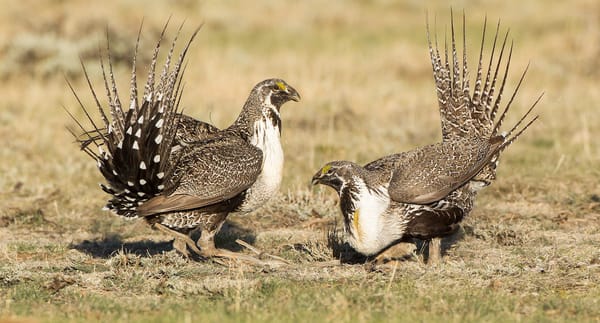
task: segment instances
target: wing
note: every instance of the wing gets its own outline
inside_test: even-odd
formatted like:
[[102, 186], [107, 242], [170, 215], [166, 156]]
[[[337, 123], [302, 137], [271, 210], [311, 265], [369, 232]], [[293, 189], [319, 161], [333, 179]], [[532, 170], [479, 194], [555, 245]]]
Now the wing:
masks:
[[502, 146], [504, 137], [495, 137], [492, 142], [481, 142], [488, 139], [473, 139], [442, 143], [419, 148], [407, 154], [405, 158], [398, 161], [392, 175], [388, 190], [391, 198], [397, 202], [417, 204], [427, 204], [440, 200], [476, 176]]
[[210, 124], [183, 114], [179, 116], [179, 121], [176, 135], [175, 136], [175, 141], [180, 144], [183, 145], [207, 139], [212, 135], [217, 133], [219, 130], [218, 128]]
[[195, 209], [221, 202], [232, 198], [249, 188], [256, 180], [262, 170], [263, 154], [259, 149], [238, 138], [220, 136], [185, 147], [174, 172], [170, 183], [171, 187], [164, 190], [171, 193], [154, 197], [137, 208], [138, 215], [145, 216], [161, 213]]
[[447, 196], [443, 200], [425, 205], [411, 205], [407, 210], [407, 215], [408, 221], [405, 235], [415, 238], [426, 240], [436, 237], [445, 236], [453, 233], [458, 228], [461, 221], [470, 211], [473, 205], [471, 190], [464, 186], [453, 191]]
[[371, 171], [393, 171], [398, 163], [400, 163], [404, 160], [408, 158], [414, 152], [412, 151], [408, 152], [403, 152], [386, 156], [379, 159], [373, 161], [363, 166], [366, 170]]

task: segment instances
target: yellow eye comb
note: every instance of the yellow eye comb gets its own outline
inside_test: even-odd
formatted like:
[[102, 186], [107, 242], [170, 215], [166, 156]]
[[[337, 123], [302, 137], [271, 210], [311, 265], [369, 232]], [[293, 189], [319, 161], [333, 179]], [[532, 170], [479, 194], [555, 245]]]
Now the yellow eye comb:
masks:
[[287, 87], [283, 82], [279, 81], [277, 81], [276, 84], [280, 90], [285, 91], [287, 91]]

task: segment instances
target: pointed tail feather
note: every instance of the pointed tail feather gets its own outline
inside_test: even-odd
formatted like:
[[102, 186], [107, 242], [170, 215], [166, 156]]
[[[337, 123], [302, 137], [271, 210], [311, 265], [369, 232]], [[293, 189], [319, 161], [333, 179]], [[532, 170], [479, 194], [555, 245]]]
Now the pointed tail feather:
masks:
[[[539, 117], [539, 114], [530, 119], [520, 130], [519, 127], [527, 118], [544, 95], [542, 93], [531, 106], [528, 110], [507, 133], [496, 135], [491, 138], [500, 138], [503, 142], [496, 153], [492, 157], [489, 164], [485, 166], [482, 170], [472, 181], [483, 183], [483, 187], [489, 185], [492, 181], [496, 179], [496, 170], [498, 166], [501, 153], [518, 139]], [[516, 130], [517, 132], [513, 135]]]
[[[466, 50], [465, 13], [463, 12], [463, 24], [462, 31], [463, 45], [462, 62], [460, 62], [457, 50], [453, 13], [451, 11], [451, 56], [448, 48], [444, 48], [444, 59], [443, 61], [436, 41], [435, 47], [431, 44], [429, 27], [427, 21], [427, 36], [440, 112], [443, 140], [446, 141], [475, 136], [479, 137], [492, 135], [495, 115], [502, 96], [512, 53], [512, 44], [505, 64], [505, 71], [500, 77], [500, 72], [503, 68], [503, 63], [508, 36], [508, 30], [504, 36], [499, 47], [500, 21], [497, 25], [487, 66], [483, 64], [487, 24], [487, 16], [484, 22], [474, 89], [472, 95], [469, 85]], [[498, 53], [496, 48], [500, 48]]]
[[[180, 115], [179, 106], [181, 91], [181, 81], [183, 62], [190, 45], [199, 30], [195, 31], [179, 55], [173, 67], [170, 67], [177, 39], [172, 42], [160, 75], [157, 81], [155, 74], [161, 42], [166, 32], [167, 22], [154, 49], [141, 103], [138, 98], [136, 64], [141, 31], [141, 26], [136, 42], [130, 84], [130, 105], [128, 111], [123, 111], [116, 87], [110, 54], [108, 56], [108, 74], [102, 59], [100, 62], [108, 105], [109, 115], [105, 112], [84, 66], [84, 75], [99, 112], [102, 125], [96, 123], [68, 81], [67, 82], [92, 128], [87, 127], [67, 110], [68, 115], [74, 119], [79, 129], [79, 136], [76, 131], [70, 130], [83, 151], [97, 161], [99, 169], [107, 183], [101, 185], [102, 189], [113, 196], [106, 207], [117, 214], [127, 217], [137, 217], [136, 208], [150, 198], [168, 189], [168, 181], [176, 162], [171, 155], [171, 149], [177, 132]], [[179, 36], [182, 25], [177, 32]]]
[[531, 118], [524, 127], [518, 130], [540, 100], [541, 95], [530, 108], [507, 134], [499, 134], [500, 129], [522, 84], [528, 69], [529, 64], [525, 69], [499, 117], [497, 117], [506, 83], [511, 62], [513, 47], [512, 40], [507, 51], [509, 29], [500, 40], [500, 21], [498, 21], [493, 37], [489, 58], [484, 65], [484, 52], [487, 24], [487, 16], [484, 22], [475, 81], [474, 92], [470, 94], [467, 65], [465, 26], [465, 15], [463, 11], [463, 44], [462, 67], [459, 66], [455, 33], [453, 12], [451, 10], [451, 56], [447, 45], [444, 49], [444, 61], [442, 58], [436, 41], [434, 46], [432, 45], [429, 26], [427, 21], [427, 37], [441, 119], [443, 141], [451, 141], [466, 138], [488, 138], [492, 140], [501, 140], [503, 143], [491, 160], [473, 180], [484, 182], [487, 186], [496, 176], [496, 169], [500, 154], [520, 136], [538, 117]]

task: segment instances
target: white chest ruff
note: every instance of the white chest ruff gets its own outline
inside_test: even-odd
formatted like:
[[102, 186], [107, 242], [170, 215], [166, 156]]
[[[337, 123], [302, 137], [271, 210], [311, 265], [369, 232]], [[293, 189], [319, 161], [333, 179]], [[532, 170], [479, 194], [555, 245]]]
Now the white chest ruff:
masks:
[[256, 181], [247, 191], [244, 203], [239, 207], [238, 211], [242, 213], [248, 213], [260, 207], [276, 194], [281, 183], [283, 170], [284, 156], [280, 141], [280, 132], [278, 127], [274, 125], [267, 118], [267, 122], [256, 122], [254, 126], [254, 133], [250, 143], [260, 149], [263, 153], [263, 159], [262, 170]]
[[390, 205], [390, 200], [386, 193], [388, 189], [382, 188], [377, 192], [368, 190], [362, 181], [359, 181], [360, 192], [358, 201], [355, 207], [356, 210], [350, 224], [348, 239], [349, 244], [357, 251], [363, 254], [368, 255], [374, 254], [378, 252], [390, 243], [386, 239], [382, 239], [386, 236], [383, 232], [387, 230], [387, 225], [384, 215]]

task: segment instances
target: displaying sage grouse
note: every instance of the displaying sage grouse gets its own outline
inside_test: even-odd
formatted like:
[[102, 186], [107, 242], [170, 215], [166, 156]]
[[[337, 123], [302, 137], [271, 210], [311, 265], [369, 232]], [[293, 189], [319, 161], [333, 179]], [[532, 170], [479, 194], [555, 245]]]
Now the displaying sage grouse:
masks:
[[[508, 31], [501, 45], [497, 47], [499, 23], [494, 37], [492, 50], [487, 69], [484, 75], [483, 50], [486, 32], [484, 26], [474, 91], [471, 95], [467, 71], [466, 46], [463, 46], [462, 69], [457, 54], [453, 18], [451, 25], [451, 51], [446, 47], [444, 51], [445, 61], [441, 58], [437, 43], [432, 47], [427, 23], [427, 35], [439, 105], [443, 138], [441, 142], [409, 151], [384, 157], [362, 166], [349, 161], [335, 161], [327, 163], [313, 177], [313, 184], [324, 184], [338, 191], [348, 242], [355, 250], [365, 255], [375, 255], [404, 239], [416, 238], [425, 240], [436, 239], [451, 234], [457, 230], [460, 222], [472, 209], [477, 192], [495, 179], [499, 155], [513, 142], [536, 120], [537, 116], [519, 128], [542, 96], [532, 106], [508, 132], [500, 133], [500, 128], [521, 85], [527, 69], [523, 73], [510, 99], [501, 113], [497, 116], [509, 68], [512, 51], [512, 43], [506, 56]], [[439, 251], [439, 245], [430, 249], [430, 260], [436, 261]], [[463, 44], [465, 36], [463, 15]]]
[[[108, 59], [108, 72], [101, 61], [108, 104], [101, 103], [84, 68], [87, 81], [96, 103], [103, 125], [97, 125], [79, 99], [77, 98], [91, 125], [90, 130], [77, 121], [83, 133], [76, 137], [82, 149], [95, 160], [107, 183], [101, 185], [102, 189], [112, 196], [105, 208], [125, 218], [142, 218], [154, 227], [175, 237], [174, 247], [185, 255], [189, 255], [187, 248], [204, 257], [215, 256], [248, 260], [252, 257], [215, 248], [214, 238], [230, 212], [246, 213], [257, 209], [276, 193], [281, 182], [284, 157], [280, 142], [281, 119], [280, 107], [289, 100], [299, 101], [300, 96], [296, 90], [280, 79], [268, 79], [257, 84], [252, 90], [238, 117], [232, 125], [223, 130], [180, 113], [179, 104], [182, 92], [181, 81], [183, 73], [182, 65], [190, 44], [198, 30], [191, 37], [176, 59], [173, 54], [180, 28], [169, 50], [161, 74], [155, 73], [160, 46], [166, 29], [166, 25], [154, 50], [142, 99], [138, 99], [136, 76], [136, 59], [139, 41], [139, 33], [134, 54], [130, 88], [130, 101], [124, 104], [117, 92], [110, 55]], [[202, 233], [196, 245], [189, 236], [196, 228]], [[109, 115], [105, 111], [104, 105], [108, 105]], [[123, 105], [127, 105], [129, 110], [123, 111]]]

